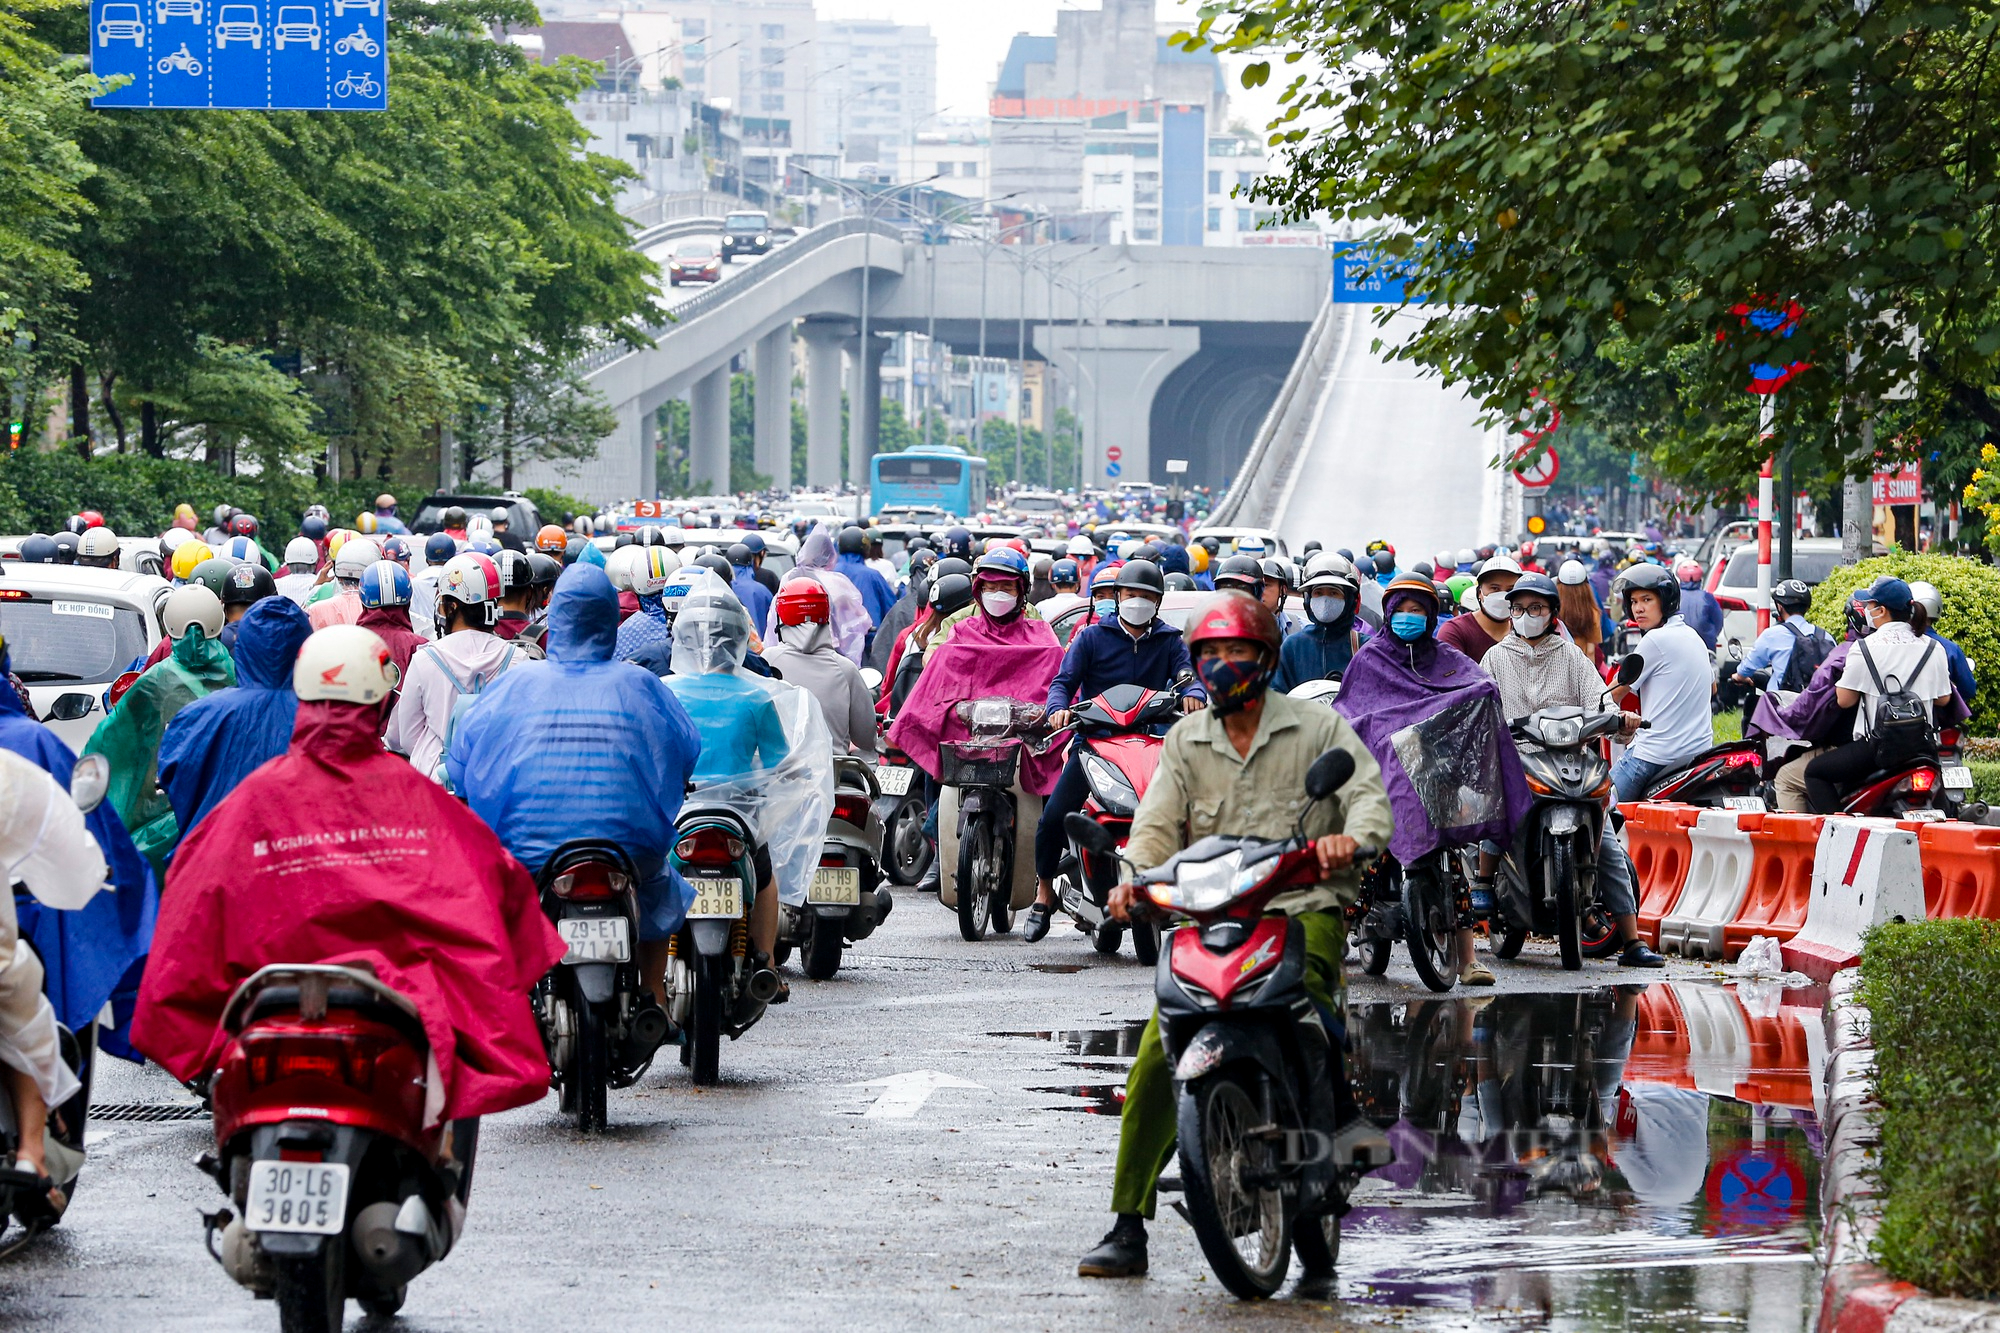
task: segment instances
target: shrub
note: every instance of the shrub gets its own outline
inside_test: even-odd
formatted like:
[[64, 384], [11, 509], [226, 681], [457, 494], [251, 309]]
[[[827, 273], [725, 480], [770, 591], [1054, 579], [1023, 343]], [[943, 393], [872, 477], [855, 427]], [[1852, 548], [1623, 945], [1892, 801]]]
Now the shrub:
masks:
[[[2000, 570], [1957, 556], [1900, 551], [1834, 569], [1816, 590], [1809, 618], [1839, 639], [1845, 632], [1845, 603], [1851, 593], [1884, 575], [1931, 583], [1939, 589], [1945, 606], [1937, 631], [1956, 642], [1972, 661], [1976, 676], [2000, 669]], [[1988, 680], [1973, 702], [1970, 734], [1987, 737], [2000, 735], [2000, 689]]]
[[[574, 517], [581, 514], [595, 515], [600, 507], [581, 497], [575, 496], [554, 488], [528, 487], [521, 492], [533, 502], [544, 523], [550, 523], [567, 526]], [[521, 534], [530, 539], [533, 534]]]
[[[69, 449], [47, 452], [25, 448], [0, 455], [0, 533], [56, 532], [65, 520], [86, 507], [102, 512], [109, 527], [122, 535], [155, 535], [170, 526], [176, 504], [191, 503], [205, 527], [215, 506], [228, 503], [258, 516], [273, 540], [292, 535], [307, 505], [324, 503], [338, 525], [350, 524], [385, 488], [378, 480], [326, 484], [303, 472], [228, 478], [209, 465], [190, 461], [115, 454], [85, 461]], [[418, 496], [407, 493], [398, 497], [407, 511]]]
[[1985, 1296], [2000, 1292], [2000, 1007], [2000, 921], [1956, 919], [1886, 925], [1869, 932], [1864, 943], [1862, 1001], [1870, 1008], [1883, 1141], [1879, 1165], [1883, 1214], [1876, 1242], [1876, 1259], [1894, 1276], [1947, 1296]]
[[1967, 765], [1974, 779], [1973, 798], [2000, 810], [2000, 763], [1989, 760], [1968, 760]]

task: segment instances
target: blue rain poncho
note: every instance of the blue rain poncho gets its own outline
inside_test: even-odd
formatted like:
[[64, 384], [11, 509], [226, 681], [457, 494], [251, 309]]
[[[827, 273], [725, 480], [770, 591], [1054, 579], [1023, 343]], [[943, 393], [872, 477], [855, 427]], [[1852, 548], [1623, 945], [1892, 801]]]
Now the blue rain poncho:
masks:
[[[547, 660], [522, 664], [498, 677], [460, 717], [445, 762], [454, 789], [496, 833], [510, 854], [537, 871], [559, 845], [577, 838], [613, 840], [638, 862], [643, 876], [662, 864], [677, 838], [674, 825], [703, 748], [701, 738], [681, 703], [656, 676], [613, 657], [619, 633], [618, 597], [603, 569], [581, 561], [563, 572], [548, 607]], [[692, 898], [691, 888], [663, 871], [642, 886], [642, 937], [663, 938], [678, 929]]]
[[[26, 895], [16, 900], [19, 932], [39, 953], [45, 969], [45, 990], [60, 1022], [76, 1031], [98, 1014], [109, 999], [113, 1005], [116, 1029], [99, 1034], [105, 1050], [135, 1060], [139, 1058], [124, 1040], [146, 954], [150, 947], [158, 903], [155, 876], [108, 800], [87, 815], [85, 823], [106, 859], [114, 892], [95, 894], [86, 906], [73, 911], [55, 910]], [[66, 791], [76, 756], [52, 731], [26, 715], [14, 690], [0, 688], [0, 746], [43, 768]], [[0, 655], [0, 674], [9, 669], [5, 655]]]
[[262, 764], [285, 753], [290, 746], [298, 703], [292, 684], [293, 667], [302, 646], [313, 631], [307, 612], [286, 597], [263, 597], [238, 621], [235, 654], [237, 686], [217, 691], [186, 706], [168, 724], [160, 749], [159, 774], [183, 836], [247, 775]]

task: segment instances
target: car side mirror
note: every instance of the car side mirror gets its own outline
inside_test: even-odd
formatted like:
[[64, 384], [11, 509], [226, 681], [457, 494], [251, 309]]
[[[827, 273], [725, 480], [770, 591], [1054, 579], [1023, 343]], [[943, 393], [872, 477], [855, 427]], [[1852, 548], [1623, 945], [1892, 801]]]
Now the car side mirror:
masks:
[[1072, 812], [1064, 820], [1064, 830], [1068, 837], [1085, 850], [1095, 855], [1111, 855], [1117, 851], [1117, 838], [1094, 819], [1082, 812]]
[[1617, 680], [1620, 685], [1629, 687], [1636, 683], [1645, 668], [1645, 659], [1639, 653], [1631, 653], [1621, 660], [1617, 673]]
[[80, 757], [74, 764], [69, 786], [72, 799], [83, 813], [88, 814], [97, 808], [107, 794], [111, 771], [108, 759], [99, 753]]
[[80, 692], [69, 692], [58, 697], [47, 714], [48, 719], [65, 722], [78, 720], [88, 715], [96, 705], [89, 694]]
[[1335, 748], [1323, 752], [1309, 768], [1305, 781], [1306, 793], [1313, 801], [1321, 801], [1333, 795], [1351, 780], [1355, 771], [1355, 759], [1345, 749]]

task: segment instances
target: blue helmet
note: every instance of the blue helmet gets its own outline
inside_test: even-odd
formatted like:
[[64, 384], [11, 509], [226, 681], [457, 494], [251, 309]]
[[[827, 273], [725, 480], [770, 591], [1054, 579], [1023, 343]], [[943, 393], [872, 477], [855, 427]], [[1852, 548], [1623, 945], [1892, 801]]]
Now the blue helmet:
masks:
[[218, 553], [238, 563], [256, 563], [261, 561], [261, 551], [253, 538], [239, 535], [228, 539]]
[[298, 534], [316, 542], [325, 540], [330, 530], [327, 520], [315, 515], [308, 515], [302, 520]]
[[974, 565], [975, 579], [978, 574], [988, 573], [1026, 580], [1029, 576], [1029, 568], [1027, 560], [1020, 552], [1006, 546], [997, 546], [980, 556]]
[[480, 538], [469, 541], [469, 550], [475, 553], [491, 556], [497, 554], [502, 548], [501, 544], [490, 538]]
[[406, 567], [410, 558], [410, 543], [401, 535], [390, 535], [382, 540], [381, 547], [384, 558]]
[[410, 603], [412, 588], [410, 577], [403, 567], [391, 560], [384, 559], [368, 566], [363, 572], [358, 584], [358, 594], [361, 606], [371, 609], [388, 606], [406, 606]]
[[753, 555], [763, 553], [767, 550], [765, 538], [758, 532], [749, 532], [742, 538], [742, 544], [748, 548]]
[[1064, 558], [1054, 562], [1049, 573], [1051, 584], [1079, 584], [1081, 580], [1081, 568], [1074, 559]]
[[458, 553], [456, 541], [445, 532], [438, 532], [427, 538], [424, 545], [424, 553], [428, 564], [441, 564], [453, 558]]

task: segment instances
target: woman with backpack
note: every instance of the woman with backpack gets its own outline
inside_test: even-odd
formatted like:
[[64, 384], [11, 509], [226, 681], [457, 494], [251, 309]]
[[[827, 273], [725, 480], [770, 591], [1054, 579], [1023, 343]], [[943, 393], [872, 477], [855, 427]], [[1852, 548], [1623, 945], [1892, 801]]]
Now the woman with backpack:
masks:
[[1804, 775], [1811, 810], [1823, 814], [1838, 813], [1844, 793], [1877, 770], [1904, 761], [1935, 744], [1933, 728], [1936, 709], [1952, 704], [1953, 692], [1947, 659], [1936, 641], [1916, 635], [1911, 628], [1913, 596], [1910, 586], [1902, 580], [1884, 576], [1856, 599], [1873, 632], [1853, 647], [1834, 690], [1839, 708], [1856, 708], [1853, 740], [1810, 761]]

